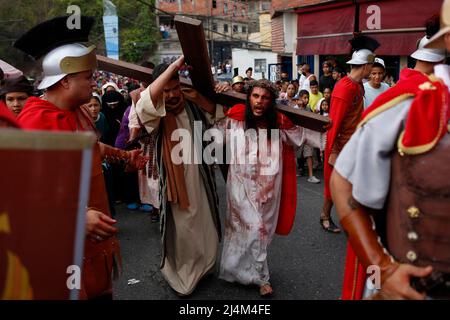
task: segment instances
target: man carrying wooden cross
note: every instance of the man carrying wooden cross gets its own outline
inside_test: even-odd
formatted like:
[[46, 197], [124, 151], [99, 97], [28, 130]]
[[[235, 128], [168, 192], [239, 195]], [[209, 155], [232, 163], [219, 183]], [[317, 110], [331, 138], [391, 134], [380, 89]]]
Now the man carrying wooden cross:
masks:
[[[262, 297], [273, 294], [267, 261], [268, 247], [275, 233], [286, 235], [291, 230], [296, 212], [296, 204], [297, 184], [294, 146], [300, 146], [307, 140], [310, 145], [320, 148], [320, 136], [307, 134], [303, 128], [292, 123], [287, 116], [276, 110], [275, 103], [278, 93], [274, 84], [265, 79], [249, 82], [249, 88], [245, 104], [235, 104], [226, 114], [227, 118], [220, 122], [217, 126], [226, 130], [225, 141], [231, 149], [227, 182], [227, 215], [225, 221], [224, 240], [219, 277], [227, 281], [257, 286]], [[234, 137], [241, 140], [241, 147]]]
[[[212, 271], [217, 258], [220, 226], [214, 178], [210, 167], [204, 163], [198, 165], [187, 163], [175, 164], [171, 156], [178, 142], [171, 141], [171, 137], [177, 139], [178, 129], [186, 129], [191, 137], [194, 130], [194, 121], [199, 120], [208, 127], [216, 114], [216, 119], [220, 118], [222, 110], [204, 96], [227, 105], [246, 102], [246, 95], [226, 92], [219, 93], [226, 88], [221, 86], [214, 88], [218, 94], [214, 95], [212, 79], [208, 65], [202, 62], [208, 60], [201, 21], [178, 16], [175, 20], [183, 51], [189, 61], [192, 85], [181, 80], [181, 85], [193, 86], [203, 94], [201, 95], [195, 90], [185, 88], [181, 89], [178, 71], [184, 64], [183, 56], [170, 65], [164, 64], [157, 66], [153, 71], [154, 82], [141, 93], [136, 105], [137, 115], [149, 134], [158, 129], [157, 145], [159, 157], [160, 180], [162, 187], [161, 215], [163, 250], [162, 272], [171, 287], [181, 295], [188, 295], [194, 290], [199, 280], [207, 273]], [[274, 197], [275, 201], [270, 201], [271, 205], [289, 214], [280, 216], [277, 223], [278, 211], [271, 218], [278, 234], [287, 234], [292, 227], [296, 209], [292, 203], [296, 196], [295, 162], [292, 156], [291, 164], [295, 173], [289, 177], [294, 179], [289, 191], [290, 199], [283, 204], [278, 196]], [[291, 108], [277, 107], [279, 111], [289, 113], [296, 123], [314, 130], [323, 131], [322, 127], [328, 122], [324, 117], [305, 112], [292, 112]], [[135, 77], [144, 77], [145, 71], [128, 64], [119, 64], [113, 61], [105, 62], [104, 67], [124, 72]], [[271, 294], [271, 287], [267, 287], [268, 273], [267, 268], [256, 277], [262, 281], [257, 282], [249, 281], [243, 282], [265, 285], [261, 294]], [[278, 183], [281, 175], [280, 171], [276, 173]], [[312, 135], [305, 132], [305, 139]], [[243, 112], [238, 112], [235, 116], [242, 116]], [[275, 230], [271, 229], [269, 239]], [[282, 207], [289, 202], [288, 208]], [[273, 192], [278, 189], [264, 191]], [[271, 100], [271, 106], [276, 107]], [[269, 243], [264, 240], [265, 246]], [[285, 170], [283, 175], [289, 171]]]
[[[194, 133], [194, 121], [201, 121], [204, 128], [212, 125], [216, 112], [216, 104], [201, 95], [195, 90], [187, 88], [181, 88], [178, 71], [184, 64], [184, 57], [182, 56], [171, 64], [159, 64], [153, 71], [154, 82], [141, 93], [136, 105], [136, 112], [148, 133], [159, 130], [157, 139], [161, 187], [161, 216], [163, 251], [161, 269], [164, 277], [173, 290], [180, 295], [187, 295], [191, 294], [202, 277], [213, 271], [217, 259], [219, 240], [221, 236], [217, 194], [212, 168], [204, 162], [200, 164], [188, 163], [175, 164], [171, 156], [173, 147], [179, 142], [171, 140], [172, 134], [176, 134], [178, 128], [189, 131], [191, 138]], [[226, 90], [224, 85], [218, 85], [216, 91]]]

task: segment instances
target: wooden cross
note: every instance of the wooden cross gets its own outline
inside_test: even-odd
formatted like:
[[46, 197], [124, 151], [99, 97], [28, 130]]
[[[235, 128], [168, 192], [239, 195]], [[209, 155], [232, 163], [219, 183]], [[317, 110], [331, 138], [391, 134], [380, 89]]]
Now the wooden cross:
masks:
[[[193, 87], [201, 93], [212, 100], [225, 105], [230, 106], [237, 103], [245, 103], [246, 99], [246, 95], [234, 92], [228, 92], [217, 94], [214, 91], [214, 82], [211, 70], [209, 57], [202, 22], [199, 20], [183, 16], [175, 16], [174, 20], [185, 61], [191, 68], [189, 72]], [[331, 122], [328, 118], [308, 111], [297, 109], [283, 105], [277, 103], [276, 108], [290, 118], [297, 125], [317, 131], [322, 132], [327, 131], [323, 128]]]
[[[186, 63], [191, 67], [189, 73], [191, 80], [180, 77], [180, 85], [192, 87], [205, 96], [218, 103], [230, 107], [238, 103], [246, 103], [246, 94], [229, 91], [221, 93], [215, 93], [214, 88], [214, 82], [211, 70], [206, 42], [203, 27], [200, 20], [182, 16], [176, 16], [174, 20], [177, 31]], [[129, 63], [112, 59], [97, 55], [98, 65], [98, 69], [129, 77], [140, 81], [151, 82], [151, 77], [152, 69], [139, 66]], [[290, 118], [295, 124], [316, 131], [325, 132], [324, 127], [330, 124], [330, 120], [326, 117], [314, 113], [280, 104], [276, 104], [276, 109]]]

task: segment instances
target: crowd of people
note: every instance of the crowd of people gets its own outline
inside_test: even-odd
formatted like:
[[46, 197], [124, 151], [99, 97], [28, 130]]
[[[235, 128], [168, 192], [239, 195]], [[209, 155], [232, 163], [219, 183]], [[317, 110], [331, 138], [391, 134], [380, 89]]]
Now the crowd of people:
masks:
[[219, 76], [223, 74], [230, 74], [232, 70], [232, 65], [230, 61], [231, 60], [226, 60], [225, 63], [219, 62], [217, 66], [213, 65], [211, 65], [211, 71], [214, 77], [215, 75]]
[[[340, 67], [337, 63], [337, 58], [330, 57], [322, 63], [322, 74], [317, 81], [316, 75], [311, 73], [310, 65], [306, 63], [299, 63], [298, 68], [297, 79], [290, 79], [287, 72], [283, 71], [280, 74], [280, 79], [275, 82], [278, 92], [277, 103], [283, 104], [296, 109], [300, 109], [319, 114], [328, 118], [331, 106], [331, 97], [336, 83], [347, 75], [344, 67]], [[314, 149], [305, 144], [297, 147], [298, 176], [304, 175], [306, 171], [308, 177], [307, 181], [311, 183], [320, 183], [321, 181], [314, 174], [314, 170], [321, 170], [323, 167], [323, 150]], [[364, 79], [364, 106], [367, 108], [375, 99], [378, 95], [387, 90], [390, 86], [385, 81], [386, 71], [386, 67], [382, 58], [376, 58], [368, 79]], [[246, 70], [246, 77], [238, 76], [234, 77], [231, 82], [231, 86], [235, 92], [246, 93], [246, 82], [253, 80], [252, 75], [253, 70], [251, 67]]]
[[[448, 159], [448, 90], [444, 83], [450, 79], [448, 67], [440, 64], [445, 60], [445, 46], [450, 50], [450, 27], [446, 21], [439, 32], [439, 19], [411, 55], [417, 61], [415, 68], [402, 70], [398, 84], [392, 88], [383, 81], [386, 69], [384, 61], [374, 55], [380, 43], [370, 37], [358, 35], [350, 41], [353, 49], [347, 72], [333, 58], [322, 63], [322, 75], [317, 79], [306, 63], [299, 65], [298, 79], [290, 79], [285, 71], [276, 83], [252, 78], [253, 68], [246, 69], [246, 77], [235, 76], [230, 83], [217, 83], [214, 89], [218, 94], [229, 89], [246, 95], [242, 102], [225, 108], [194, 89], [181, 87], [179, 77], [185, 69], [184, 57], [154, 66], [151, 84], [95, 70], [96, 58], [91, 49], [67, 38], [38, 52], [24, 44], [56, 24], [66, 25], [64, 18], [55, 18], [50, 25], [46, 22], [30, 30], [16, 43], [16, 47], [38, 59], [43, 58], [44, 79], [38, 85], [39, 97], [33, 95], [34, 87], [24, 76], [3, 80], [0, 89], [0, 125], [26, 130], [77, 131], [95, 131], [99, 137], [94, 149], [89, 202], [86, 212], [86, 235], [82, 298], [112, 298], [111, 276], [119, 249], [114, 217], [114, 205], [123, 201], [129, 210], [140, 210], [151, 213], [152, 221], [161, 223], [161, 273], [171, 288], [181, 296], [191, 295], [201, 279], [219, 267], [218, 277], [226, 281], [257, 286], [259, 294], [264, 297], [274, 294], [267, 261], [268, 248], [275, 234], [287, 235], [292, 227], [297, 205], [297, 177], [307, 167], [308, 183], [321, 183], [314, 173], [320, 165], [324, 170], [324, 205], [318, 219], [326, 232], [337, 233], [341, 231], [331, 218], [331, 210], [335, 202], [341, 224], [349, 236], [344, 284], [344, 298], [422, 299], [426, 297], [449, 297], [448, 279], [450, 268], [448, 241], [436, 243], [435, 239], [449, 239], [448, 180], [445, 172], [429, 181], [423, 177], [437, 167], [424, 166], [422, 160], [409, 156], [419, 154], [432, 159]], [[256, 134], [246, 137], [258, 147], [236, 149], [221, 171], [225, 179], [227, 210], [222, 231], [213, 166], [203, 158], [199, 163], [174, 161], [180, 132], [195, 133], [197, 123], [225, 132], [223, 144], [228, 147], [231, 138], [227, 130], [242, 132], [253, 129]], [[277, 103], [331, 118], [324, 146], [319, 136], [312, 134], [275, 109]], [[281, 152], [266, 154], [269, 160], [241, 164], [239, 159], [261, 158], [263, 151], [258, 139], [264, 134]], [[372, 265], [380, 266], [382, 288], [374, 293], [368, 290], [366, 268]], [[387, 227], [387, 241], [374, 225], [371, 212], [386, 207], [386, 218], [393, 224]], [[428, 278], [422, 291], [412, 285], [409, 278], [429, 276], [432, 271], [448, 282]], [[107, 263], [100, 266], [93, 263], [100, 254], [106, 256]], [[62, 62], [69, 53], [74, 67], [67, 69]], [[423, 231], [426, 246], [414, 246]], [[412, 226], [408, 219], [417, 219], [421, 210], [426, 214]], [[392, 195], [392, 188], [403, 189], [403, 196]], [[450, 1], [444, 1], [444, 9], [450, 12]], [[428, 76], [434, 71], [443, 81]], [[279, 133], [280, 140], [274, 137], [272, 129]], [[434, 286], [427, 287], [430, 281], [436, 281]], [[429, 190], [440, 195], [432, 197]]]

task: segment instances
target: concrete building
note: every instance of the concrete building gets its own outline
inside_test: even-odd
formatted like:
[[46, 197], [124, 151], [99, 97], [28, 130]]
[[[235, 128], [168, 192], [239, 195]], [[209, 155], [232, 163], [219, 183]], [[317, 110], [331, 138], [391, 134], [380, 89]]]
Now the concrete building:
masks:
[[[194, 0], [190, 1], [180, 0], [158, 0], [155, 2], [157, 17], [157, 26], [165, 25], [166, 33], [161, 32], [162, 36], [162, 40], [158, 46], [156, 61], [170, 61], [181, 55], [181, 48], [173, 22], [174, 15], [183, 15], [198, 19], [202, 21], [210, 53], [211, 61], [214, 65], [224, 64], [232, 58], [231, 48], [260, 47], [259, 43], [260, 37], [252, 38], [257, 42], [253, 43], [249, 43], [249, 33], [259, 32], [260, 27], [259, 14], [262, 10], [267, 12], [270, 8], [270, 1], [264, 0], [233, 1], [231, 0]], [[271, 36], [264, 24], [264, 30], [265, 34]], [[263, 46], [268, 44], [267, 41], [263, 41]]]
[[245, 77], [245, 72], [249, 66], [253, 68], [253, 78], [258, 80], [264, 78], [269, 80], [269, 70], [270, 66], [277, 63], [277, 54], [273, 52], [269, 49], [249, 49], [233, 48], [232, 50], [233, 68], [238, 68], [238, 74]]
[[270, 12], [269, 10], [263, 11], [259, 13], [259, 27], [258, 31], [249, 34], [249, 42], [256, 44], [259, 44], [259, 47], [267, 48], [271, 48], [272, 42], [271, 21], [271, 17]]
[[297, 78], [297, 65], [300, 61], [309, 63], [316, 76], [320, 76], [321, 70], [321, 63], [329, 56], [335, 56], [339, 64], [344, 68], [351, 49], [348, 40], [352, 38], [353, 32], [358, 31], [376, 38], [381, 44], [380, 48], [376, 51], [377, 55], [384, 59], [389, 73], [397, 80], [400, 69], [415, 63], [407, 57], [415, 50], [417, 40], [423, 36], [425, 21], [440, 10], [442, 0], [432, 0], [425, 2], [418, 0], [302, 0], [298, 1], [290, 0], [272, 0], [272, 49], [279, 54], [279, 60], [284, 71], [288, 71], [293, 78]]

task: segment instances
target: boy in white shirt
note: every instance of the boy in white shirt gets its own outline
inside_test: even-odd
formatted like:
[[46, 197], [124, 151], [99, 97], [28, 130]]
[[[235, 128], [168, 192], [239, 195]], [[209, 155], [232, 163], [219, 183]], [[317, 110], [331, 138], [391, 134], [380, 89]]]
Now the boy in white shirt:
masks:
[[382, 93], [388, 89], [389, 89], [389, 85], [382, 81], [385, 75], [385, 65], [383, 60], [379, 58], [375, 58], [375, 61], [372, 67], [371, 72], [369, 76], [369, 81], [365, 82], [364, 85], [365, 94], [364, 97], [364, 109], [370, 106], [375, 99]]

